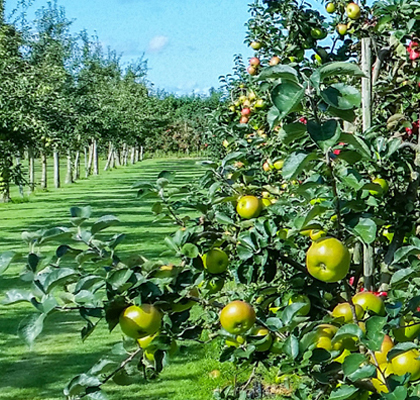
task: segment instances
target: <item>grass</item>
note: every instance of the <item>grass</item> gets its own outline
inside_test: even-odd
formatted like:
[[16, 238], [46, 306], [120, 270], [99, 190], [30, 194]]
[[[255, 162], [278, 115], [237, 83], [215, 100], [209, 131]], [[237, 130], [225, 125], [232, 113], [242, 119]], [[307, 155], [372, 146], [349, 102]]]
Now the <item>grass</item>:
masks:
[[[194, 160], [160, 160], [156, 159], [101, 174], [58, 189], [51, 189], [45, 192], [38, 191], [22, 203], [0, 204], [0, 251], [15, 250], [24, 254], [27, 250], [20, 238], [21, 232], [56, 226], [70, 226], [68, 209], [73, 205], [82, 206], [90, 205], [93, 209], [92, 220], [106, 214], [113, 214], [121, 220], [120, 225], [110, 228], [111, 233], [122, 232], [127, 233], [127, 240], [119, 249], [126, 253], [138, 253], [155, 260], [166, 248], [162, 239], [175, 228], [167, 223], [152, 223], [154, 217], [150, 211], [151, 201], [139, 201], [130, 185], [139, 180], [154, 180], [162, 169], [177, 171], [176, 184], [184, 184], [201, 175]], [[80, 339], [80, 330], [83, 325], [75, 315], [54, 314], [47, 322], [44, 330], [32, 349], [28, 349], [16, 334], [19, 322], [34, 310], [27, 303], [8, 307], [0, 306], [0, 368], [2, 375], [0, 386], [0, 399], [63, 399], [63, 388], [74, 375], [85, 372], [104, 355], [108, 353], [113, 344], [120, 341], [121, 334], [117, 328], [110, 335], [104, 323], [84, 344]], [[157, 381], [122, 387], [111, 383], [105, 386], [110, 399], [154, 399], [165, 400], [211, 399], [213, 390], [220, 384], [226, 381], [225, 375], [231, 376], [228, 364], [220, 366], [213, 355], [217, 352], [217, 344], [204, 347], [189, 343], [186, 347], [182, 345], [179, 352], [164, 370]], [[12, 288], [25, 288], [26, 284], [17, 277], [21, 267], [13, 266], [0, 278], [0, 296]], [[222, 369], [222, 378], [211, 379], [207, 373], [215, 369]], [[15, 188], [11, 194], [18, 195]]]
[[[152, 159], [135, 165], [106, 172], [58, 189], [38, 190], [24, 201], [0, 205], [0, 253], [11, 249], [26, 254], [27, 250], [20, 237], [23, 230], [33, 231], [42, 228], [58, 226], [70, 227], [68, 210], [72, 206], [91, 206], [93, 211], [91, 221], [105, 214], [113, 214], [120, 219], [119, 225], [109, 228], [110, 235], [120, 232], [128, 234], [126, 240], [119, 248], [119, 254], [140, 254], [150, 259], [159, 259], [162, 252], [167, 249], [162, 239], [176, 228], [166, 222], [151, 222], [155, 219], [150, 210], [153, 200], [138, 200], [131, 186], [136, 181], [154, 181], [161, 170], [176, 171], [175, 185], [186, 184], [199, 177], [202, 172], [191, 159]], [[80, 338], [80, 330], [84, 326], [76, 314], [54, 314], [47, 321], [43, 332], [32, 349], [28, 349], [17, 335], [17, 329], [21, 320], [35, 311], [28, 303], [6, 307], [0, 304], [0, 369], [2, 376], [0, 383], [0, 400], [48, 400], [64, 398], [63, 389], [74, 376], [88, 371], [90, 367], [108, 353], [114, 344], [120, 342], [122, 336], [118, 328], [109, 333], [104, 323], [83, 344]], [[218, 363], [219, 345], [216, 341], [205, 346], [190, 342], [186, 342], [165, 368], [157, 380], [150, 382], [140, 379], [138, 383], [128, 386], [119, 386], [111, 382], [104, 386], [110, 400], [212, 400], [214, 390], [232, 381], [235, 371], [230, 363]], [[26, 284], [18, 276], [23, 264], [12, 267], [0, 277], [0, 300], [7, 290], [14, 288], [26, 288]], [[220, 370], [220, 377], [213, 378], [208, 374], [215, 370]], [[18, 197], [18, 190], [13, 187], [12, 196]]]

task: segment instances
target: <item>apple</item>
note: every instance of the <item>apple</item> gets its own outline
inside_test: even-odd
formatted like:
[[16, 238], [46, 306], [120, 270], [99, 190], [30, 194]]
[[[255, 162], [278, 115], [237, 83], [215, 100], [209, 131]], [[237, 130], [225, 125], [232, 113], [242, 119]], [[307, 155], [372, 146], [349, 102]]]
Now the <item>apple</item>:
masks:
[[256, 95], [254, 91], [250, 91], [248, 95], [248, 100], [251, 101], [255, 100], [257, 96]]
[[370, 311], [377, 315], [384, 316], [385, 314], [385, 308], [384, 303], [382, 299], [371, 292], [359, 292], [352, 297], [353, 304], [357, 304], [361, 306], [365, 312]]
[[252, 113], [251, 112], [250, 108], [243, 108], [241, 111], [241, 115], [244, 116], [248, 116]]
[[232, 334], [239, 335], [249, 330], [254, 324], [256, 320], [256, 315], [254, 310], [252, 306], [245, 302], [240, 300], [236, 300], [231, 302], [222, 309], [220, 316], [220, 322], [223, 328], [228, 332]]
[[359, 6], [355, 3], [351, 2], [352, 3], [347, 4], [346, 9], [346, 13], [349, 18], [353, 20], [355, 20], [359, 19], [361, 15], [361, 11]]
[[242, 196], [238, 201], [236, 209], [237, 213], [243, 218], [246, 219], [257, 218], [260, 214], [262, 210], [262, 203], [260, 199], [254, 196]]
[[247, 68], [247, 72], [251, 75], [252, 75], [252, 76], [257, 74], [257, 70], [256, 68], [252, 66], [248, 66]]
[[269, 64], [270, 66], [274, 66], [280, 64], [281, 61], [279, 57], [278, 56], [274, 56], [270, 59]]
[[220, 274], [226, 271], [229, 263], [229, 259], [227, 254], [219, 248], [213, 248], [208, 253], [204, 254], [202, 258], [204, 266], [210, 274]]
[[379, 189], [370, 190], [369, 193], [374, 196], [382, 196], [387, 193], [388, 189], [389, 191], [389, 186], [388, 182], [384, 179], [380, 178], [376, 178], [372, 180], [372, 183], [381, 186], [377, 188]]
[[262, 45], [260, 42], [256, 41], [252, 41], [250, 44], [250, 47], [255, 50], [257, 50], [261, 49]]
[[327, 12], [330, 14], [334, 13], [336, 11], [336, 7], [334, 3], [330, 2], [331, 3], [327, 3], [326, 7], [325, 7]]
[[289, 305], [295, 303], [303, 303], [306, 305], [300, 309], [298, 313], [299, 315], [304, 316], [308, 315], [310, 311], [311, 307], [311, 302], [309, 298], [305, 295], [294, 295], [289, 299], [288, 303]]
[[313, 242], [306, 255], [306, 263], [308, 271], [313, 277], [321, 281], [332, 283], [342, 280], [348, 273], [350, 266], [350, 254], [346, 246], [337, 239], [330, 237], [325, 237]]
[[[391, 338], [387, 335], [385, 335], [380, 349], [379, 351], [375, 351], [374, 353], [376, 360], [379, 365], [385, 364], [388, 362], [387, 359], [387, 355], [390, 350], [394, 347], [394, 344]], [[375, 360], [374, 359], [371, 355], [370, 359], [373, 364], [375, 364]]]
[[412, 341], [417, 338], [420, 334], [420, 320], [412, 320], [410, 321], [404, 318], [400, 322], [400, 328], [394, 328], [393, 331], [394, 336], [397, 342], [403, 342]]
[[416, 349], [411, 349], [400, 354], [392, 358], [391, 362], [392, 368], [394, 374], [400, 376], [410, 373], [410, 381], [414, 381], [420, 378], [420, 352]]
[[346, 24], [338, 24], [336, 27], [337, 32], [342, 36], [346, 35], [347, 31], [348, 28]]
[[274, 168], [278, 170], [281, 170], [282, 169], [284, 164], [284, 160], [280, 160], [282, 159], [275, 161], [273, 164]]
[[252, 57], [249, 61], [250, 66], [255, 67], [256, 67], [260, 66], [260, 62], [259, 58], [255, 57]]
[[133, 305], [126, 308], [121, 314], [119, 318], [119, 322], [121, 329], [125, 335], [135, 339], [139, 339], [154, 334], [161, 328], [162, 316], [159, 310], [154, 306], [150, 304], [143, 304], [140, 306]]
[[315, 39], [323, 39], [327, 36], [327, 32], [324, 29], [316, 27], [317, 28], [312, 28], [310, 32], [311, 36]]
[[[349, 323], [353, 322], [353, 314], [352, 309], [350, 303], [340, 303], [333, 309], [332, 314], [333, 317], [340, 320], [340, 322], [345, 323]], [[354, 306], [357, 320], [361, 320], [364, 315], [364, 311], [363, 309], [360, 305], [356, 304]]]
[[272, 345], [273, 341], [272, 337], [268, 329], [267, 329], [263, 327], [254, 327], [251, 333], [251, 336], [255, 336], [256, 338], [260, 340], [264, 337], [266, 337], [266, 340], [261, 344], [255, 346], [257, 352], [264, 352], [270, 349]]
[[257, 108], [263, 108], [265, 107], [265, 103], [263, 99], [259, 99], [255, 102], [254, 107]]
[[239, 123], [242, 124], [247, 124], [249, 120], [250, 119], [246, 116], [242, 116], [240, 119]]
[[271, 167], [268, 161], [265, 161], [263, 165], [263, 169], [265, 172], [269, 172], [271, 169]]

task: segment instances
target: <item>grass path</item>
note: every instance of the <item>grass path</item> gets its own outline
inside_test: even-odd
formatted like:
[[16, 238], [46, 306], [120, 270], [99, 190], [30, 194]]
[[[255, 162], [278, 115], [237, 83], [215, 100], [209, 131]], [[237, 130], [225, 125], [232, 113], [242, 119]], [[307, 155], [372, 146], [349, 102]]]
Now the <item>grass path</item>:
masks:
[[[197, 167], [194, 160], [147, 160], [142, 163], [108, 172], [59, 189], [36, 193], [23, 204], [0, 204], [0, 253], [8, 250], [27, 251], [20, 237], [22, 231], [57, 226], [69, 226], [69, 208], [74, 205], [81, 206], [89, 205], [93, 208], [92, 220], [106, 214], [112, 214], [118, 217], [122, 223], [109, 229], [111, 233], [122, 232], [127, 233], [127, 239], [119, 251], [140, 253], [146, 257], [156, 259], [166, 248], [162, 239], [175, 228], [167, 223], [152, 223], [154, 218], [150, 210], [151, 202], [137, 199], [131, 185], [138, 180], [155, 180], [161, 170], [171, 170], [177, 173], [176, 184], [186, 184], [199, 176], [201, 172]], [[32, 349], [28, 349], [16, 335], [18, 324], [33, 309], [28, 305], [6, 307], [0, 305], [0, 369], [2, 376], [0, 383], [0, 400], [18, 399], [44, 400], [64, 398], [62, 389], [73, 376], [85, 372], [109, 350], [111, 346], [122, 338], [118, 328], [109, 334], [104, 324], [83, 344], [80, 339], [81, 322], [74, 315], [53, 315], [46, 324], [46, 328]], [[169, 366], [165, 368], [157, 382], [122, 387], [112, 384], [106, 386], [110, 400], [206, 400], [212, 398], [212, 390], [232, 375], [228, 365], [221, 366], [213, 357], [216, 349], [213, 345], [203, 349], [191, 344], [188, 349], [182, 347]], [[0, 299], [9, 288], [26, 286], [18, 279], [19, 267], [12, 267], [0, 279]], [[207, 374], [215, 368], [221, 369], [221, 378], [213, 380]]]

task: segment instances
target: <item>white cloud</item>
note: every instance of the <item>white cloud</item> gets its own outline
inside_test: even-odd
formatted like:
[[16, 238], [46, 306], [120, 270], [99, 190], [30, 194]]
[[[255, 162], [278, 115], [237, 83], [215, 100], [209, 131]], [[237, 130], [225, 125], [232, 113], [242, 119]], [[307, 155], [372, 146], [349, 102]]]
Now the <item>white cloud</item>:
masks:
[[159, 35], [152, 38], [149, 43], [148, 51], [151, 52], [159, 52], [163, 50], [165, 48], [169, 41], [168, 37], [161, 35]]

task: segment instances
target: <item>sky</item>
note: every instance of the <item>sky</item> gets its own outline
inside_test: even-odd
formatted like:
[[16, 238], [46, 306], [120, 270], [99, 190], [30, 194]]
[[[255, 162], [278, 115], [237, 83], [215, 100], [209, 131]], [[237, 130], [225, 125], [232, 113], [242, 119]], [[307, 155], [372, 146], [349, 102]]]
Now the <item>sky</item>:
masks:
[[[245, 58], [253, 56], [252, 50], [243, 43], [246, 33], [245, 23], [250, 18], [248, 0], [69, 0], [57, 0], [57, 4], [65, 8], [67, 19], [73, 21], [71, 31], [77, 33], [84, 29], [91, 35], [96, 34], [105, 48], [109, 46], [113, 50], [122, 55], [121, 62], [125, 63], [139, 59], [143, 54], [148, 64], [147, 79], [154, 84], [155, 88], [178, 94], [202, 93], [207, 94], [210, 87], [219, 88], [219, 76], [232, 73], [234, 54], [242, 54]], [[48, 0], [31, 0], [32, 4], [27, 12], [29, 21], [35, 17], [35, 11], [48, 4]], [[21, 0], [6, 0], [6, 16], [16, 9]]]

